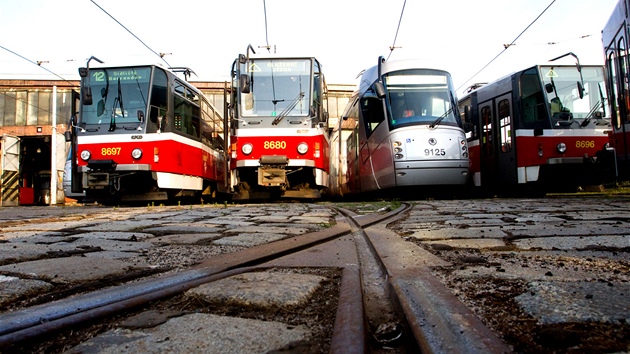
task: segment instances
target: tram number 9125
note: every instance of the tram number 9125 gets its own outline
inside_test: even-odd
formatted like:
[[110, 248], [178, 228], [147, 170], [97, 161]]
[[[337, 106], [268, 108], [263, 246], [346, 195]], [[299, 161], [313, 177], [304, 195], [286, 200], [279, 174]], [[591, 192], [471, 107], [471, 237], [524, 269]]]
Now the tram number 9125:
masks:
[[446, 153], [445, 149], [426, 149], [424, 150], [425, 156], [445, 156], [446, 154]]

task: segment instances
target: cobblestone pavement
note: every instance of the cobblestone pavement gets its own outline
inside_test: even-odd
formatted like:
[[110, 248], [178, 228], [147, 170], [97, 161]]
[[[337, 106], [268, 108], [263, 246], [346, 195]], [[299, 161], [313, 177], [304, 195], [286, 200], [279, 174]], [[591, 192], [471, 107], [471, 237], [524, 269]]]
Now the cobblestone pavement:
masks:
[[[587, 345], [589, 338], [576, 338], [575, 324], [596, 323], [613, 339], [629, 334], [630, 312], [630, 256], [630, 205], [627, 198], [598, 198], [454, 200], [417, 201], [404, 219], [389, 225], [400, 237], [431, 252], [447, 262], [431, 269], [461, 300], [520, 352], [561, 351]], [[331, 203], [306, 204], [287, 203], [281, 204], [167, 206], [120, 208], [94, 206], [0, 208], [0, 306], [6, 311], [36, 295], [50, 293], [56, 289], [105, 278], [116, 279], [137, 274], [150, 274], [158, 270], [178, 271], [217, 254], [232, 252], [290, 237], [324, 229], [335, 223], [336, 214]], [[213, 334], [197, 348], [180, 347], [188, 350], [209, 352], [219, 337], [243, 346], [234, 347], [235, 351], [246, 351], [263, 343], [262, 351], [274, 350], [309, 336], [309, 329], [279, 323], [265, 328], [265, 323], [215, 315], [161, 315], [160, 325], [141, 330], [122, 327], [108, 332], [77, 348], [76, 352], [102, 352], [104, 346], [112, 351], [131, 352], [150, 345], [169, 350], [163, 338], [170, 338], [171, 344], [187, 342], [187, 336], [173, 334], [173, 328], [227, 328], [226, 319], [238, 330]], [[294, 274], [272, 272], [226, 279], [228, 285], [200, 288], [187, 294], [192, 300], [208, 296], [226, 301], [278, 306], [303, 302], [334, 275], [326, 274]], [[340, 205], [363, 213], [379, 212], [386, 203], [358, 203]], [[626, 339], [613, 349], [621, 352], [630, 350]], [[230, 294], [227, 289], [240, 289]]]

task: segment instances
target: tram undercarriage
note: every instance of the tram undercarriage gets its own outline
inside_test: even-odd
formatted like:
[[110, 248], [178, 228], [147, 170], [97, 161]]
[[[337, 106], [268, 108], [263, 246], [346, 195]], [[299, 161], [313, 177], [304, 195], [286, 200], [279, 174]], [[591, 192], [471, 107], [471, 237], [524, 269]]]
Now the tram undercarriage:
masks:
[[[240, 169], [236, 172], [239, 182], [235, 189], [232, 200], [284, 199], [321, 199], [321, 190], [309, 187], [312, 185], [316, 185], [314, 176], [311, 169], [298, 168], [293, 170], [285, 168], [283, 164], [275, 164], [273, 165], [267, 165], [255, 168]], [[291, 181], [302, 181], [293, 185]]]
[[156, 174], [148, 171], [130, 171], [126, 173], [114, 173], [99, 171], [91, 171], [83, 175], [83, 185], [87, 186], [86, 193], [86, 199], [89, 200], [101, 201], [106, 204], [121, 202], [167, 202], [187, 200], [193, 202], [197, 202], [201, 201], [208, 202], [217, 197], [217, 186], [208, 182], [204, 182], [203, 190], [175, 188], [159, 188]]

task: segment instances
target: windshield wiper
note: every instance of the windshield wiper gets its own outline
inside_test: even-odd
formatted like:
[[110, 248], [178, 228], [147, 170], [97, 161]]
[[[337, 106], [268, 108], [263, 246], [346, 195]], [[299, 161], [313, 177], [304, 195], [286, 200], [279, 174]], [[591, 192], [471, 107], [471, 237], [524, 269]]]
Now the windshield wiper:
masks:
[[434, 128], [449, 114], [451, 113], [453, 109], [452, 108], [448, 110], [444, 113], [444, 114], [437, 118], [433, 123], [429, 125], [429, 128], [433, 129]]
[[116, 102], [120, 106], [121, 114], [124, 119], [124, 110], [122, 96], [121, 88], [120, 79], [118, 79], [118, 89], [117, 96], [114, 101], [112, 112], [112, 115], [109, 128], [108, 131], [114, 131], [116, 128], [115, 115], [116, 117]]
[[300, 100], [305, 96], [304, 92], [300, 92], [296, 98], [290, 102], [290, 104], [272, 121], [272, 125], [276, 125], [292, 111]]
[[603, 112], [602, 116], [603, 118], [606, 114], [605, 107], [605, 103], [604, 105], [605, 100], [601, 86], [601, 84], [598, 84], [599, 91], [600, 95], [600, 101], [597, 102], [589, 112], [586, 117], [586, 119], [584, 119], [580, 125], [580, 127], [585, 127], [589, 124], [593, 117], [595, 117], [595, 113], [601, 108]]
[[452, 112], [454, 107], [455, 107], [454, 101], [452, 93], [450, 93], [451, 106], [452, 107], [448, 110], [442, 115], [436, 119], [433, 123], [429, 125], [429, 128], [433, 129], [434, 128], [447, 116]]

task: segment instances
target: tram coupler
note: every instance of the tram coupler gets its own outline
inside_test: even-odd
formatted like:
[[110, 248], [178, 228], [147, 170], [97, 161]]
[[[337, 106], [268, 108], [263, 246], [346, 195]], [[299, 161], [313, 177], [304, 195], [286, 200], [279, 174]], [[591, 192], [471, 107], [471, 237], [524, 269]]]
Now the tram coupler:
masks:
[[262, 156], [259, 160], [260, 166], [258, 169], [258, 184], [267, 187], [284, 187], [288, 184], [285, 167], [290, 162], [286, 156], [270, 155], [272, 156]]

